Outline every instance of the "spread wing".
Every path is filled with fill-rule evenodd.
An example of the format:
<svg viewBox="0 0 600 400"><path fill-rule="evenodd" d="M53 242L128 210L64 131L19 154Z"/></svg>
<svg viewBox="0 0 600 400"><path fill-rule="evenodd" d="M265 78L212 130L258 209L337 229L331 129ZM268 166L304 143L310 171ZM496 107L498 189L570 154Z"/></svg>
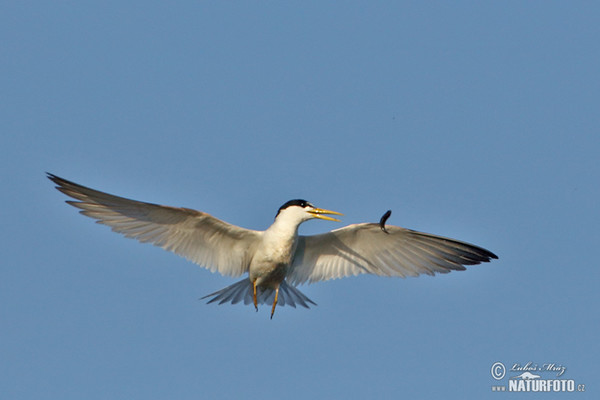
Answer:
<svg viewBox="0 0 600 400"><path fill-rule="evenodd" d="M446 273L452 270L465 270L464 265L472 265L498 258L492 252L465 242L389 225L385 226L388 233L382 231L379 224L364 223L347 226L324 234L309 236L300 236L293 263L287 277L288 282L295 284L308 283L362 274L403 277L424 274Z"/></svg>
<svg viewBox="0 0 600 400"><path fill-rule="evenodd" d="M190 209L164 206L127 199L91 189L66 180L48 173L48 178L57 184L57 189L77 201L66 201L71 205L80 209L80 213L111 227L113 231L120 233L129 238L134 238L141 242L148 242L184 257L199 265L228 276L240 276L247 271L255 247L261 238L262 232L245 229L224 222L208 214Z"/></svg>

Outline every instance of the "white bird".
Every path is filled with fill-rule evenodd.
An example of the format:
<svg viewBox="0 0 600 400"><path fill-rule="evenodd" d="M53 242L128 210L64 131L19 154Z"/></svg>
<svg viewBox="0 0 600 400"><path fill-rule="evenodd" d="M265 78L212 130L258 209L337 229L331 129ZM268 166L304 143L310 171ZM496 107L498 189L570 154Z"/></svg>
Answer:
<svg viewBox="0 0 600 400"><path fill-rule="evenodd" d="M111 227L113 231L142 242L148 242L184 257L199 265L227 276L237 277L247 273L249 277L205 297L213 297L209 302L253 304L258 312L258 304L272 304L271 319L277 305L289 305L295 308L296 304L309 308L309 304L317 305L297 289L296 285L368 273L374 275L403 277L424 274L446 273L452 270L465 270L464 265L475 265L498 257L491 252L478 246L456 240L394 226L384 226L387 213L379 224L367 223L354 224L322 234L310 236L298 235L298 228L301 223L314 218L333 221L340 221L328 215L344 215L337 212L318 208L304 200L290 200L280 207L272 225L264 231L251 230L229 224L201 211L159 205L127 199L88 188L48 173L48 178L56 184L58 190L76 200L66 202L82 210L80 213Z"/></svg>

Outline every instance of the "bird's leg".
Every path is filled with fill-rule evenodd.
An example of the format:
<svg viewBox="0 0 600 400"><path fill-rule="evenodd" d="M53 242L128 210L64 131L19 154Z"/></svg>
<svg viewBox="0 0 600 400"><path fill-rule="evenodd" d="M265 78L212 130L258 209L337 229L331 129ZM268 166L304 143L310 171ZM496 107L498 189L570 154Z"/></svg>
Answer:
<svg viewBox="0 0 600 400"><path fill-rule="evenodd" d="M253 302L256 310L258 313L257 300L257 285L256 280L254 280L253 285Z"/></svg>
<svg viewBox="0 0 600 400"><path fill-rule="evenodd" d="M273 317L278 299L279 286L275 290L275 296L272 307L270 319L274 318Z"/></svg>

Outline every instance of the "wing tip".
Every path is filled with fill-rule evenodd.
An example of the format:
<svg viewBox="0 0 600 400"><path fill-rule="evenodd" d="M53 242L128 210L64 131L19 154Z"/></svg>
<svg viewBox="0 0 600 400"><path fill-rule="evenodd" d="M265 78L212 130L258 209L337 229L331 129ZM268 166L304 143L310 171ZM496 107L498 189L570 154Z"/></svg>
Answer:
<svg viewBox="0 0 600 400"><path fill-rule="evenodd" d="M493 259L499 259L499 257L494 253L486 249L479 247L478 246L478 250L479 250L481 254L477 254L481 257L481 262L489 262Z"/></svg>
<svg viewBox="0 0 600 400"><path fill-rule="evenodd" d="M67 180L49 172L46 172L46 177L58 186L55 188L65 194L70 195L64 191L69 191L69 187L81 187L81 185L79 185L73 182Z"/></svg>
<svg viewBox="0 0 600 400"><path fill-rule="evenodd" d="M46 171L45 173L47 178L59 185L63 184L61 183L64 182L69 182L64 179L52 173Z"/></svg>

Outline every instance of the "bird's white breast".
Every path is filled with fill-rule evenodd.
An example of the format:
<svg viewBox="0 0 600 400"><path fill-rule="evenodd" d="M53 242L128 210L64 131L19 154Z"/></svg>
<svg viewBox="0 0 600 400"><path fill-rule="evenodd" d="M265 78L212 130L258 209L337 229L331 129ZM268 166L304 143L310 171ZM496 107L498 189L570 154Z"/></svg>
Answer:
<svg viewBox="0 0 600 400"><path fill-rule="evenodd" d="M292 261L297 243L297 226L291 227L285 224L279 224L275 223L270 228L266 230L262 240L250 264L249 273L251 280L258 279L259 283L274 280L279 282L284 279L288 268Z"/></svg>

